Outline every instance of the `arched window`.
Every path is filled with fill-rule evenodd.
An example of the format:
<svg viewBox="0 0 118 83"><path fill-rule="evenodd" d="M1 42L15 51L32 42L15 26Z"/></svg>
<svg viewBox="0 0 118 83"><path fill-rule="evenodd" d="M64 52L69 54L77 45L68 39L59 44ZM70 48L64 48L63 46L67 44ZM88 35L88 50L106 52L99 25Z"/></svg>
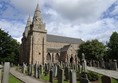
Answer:
<svg viewBox="0 0 118 83"><path fill-rule="evenodd" d="M59 54L57 53L55 57L56 58L54 59L59 61Z"/></svg>
<svg viewBox="0 0 118 83"><path fill-rule="evenodd" d="M49 52L46 57L47 62L50 62L51 60L51 56Z"/></svg>

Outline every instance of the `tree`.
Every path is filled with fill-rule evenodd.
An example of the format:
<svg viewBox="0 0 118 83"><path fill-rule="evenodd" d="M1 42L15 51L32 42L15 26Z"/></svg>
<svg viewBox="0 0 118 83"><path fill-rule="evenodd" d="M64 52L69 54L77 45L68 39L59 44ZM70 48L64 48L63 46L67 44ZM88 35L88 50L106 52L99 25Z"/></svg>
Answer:
<svg viewBox="0 0 118 83"><path fill-rule="evenodd" d="M78 54L78 58L79 56L81 59L81 54L84 53L86 58L86 59L91 60L97 60L103 58L103 57L105 53L105 48L104 44L100 42L96 39L94 39L96 40L88 41L84 43L79 46Z"/></svg>
<svg viewBox="0 0 118 83"><path fill-rule="evenodd" d="M118 59L118 33L117 32L113 32L108 43L108 58L114 59Z"/></svg>
<svg viewBox="0 0 118 83"><path fill-rule="evenodd" d="M0 61L3 62L8 61L13 63L17 63L18 62L19 52L19 43L14 39L7 33L4 31L0 29Z"/></svg>

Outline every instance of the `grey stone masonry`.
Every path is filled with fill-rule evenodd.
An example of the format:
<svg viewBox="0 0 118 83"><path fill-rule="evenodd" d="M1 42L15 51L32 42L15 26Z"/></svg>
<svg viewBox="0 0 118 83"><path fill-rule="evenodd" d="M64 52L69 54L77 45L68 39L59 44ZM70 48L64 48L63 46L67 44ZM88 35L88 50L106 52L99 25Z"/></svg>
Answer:
<svg viewBox="0 0 118 83"><path fill-rule="evenodd" d="M10 67L10 63L9 62L5 62L4 64L4 68L3 77L2 83L8 83L9 75Z"/></svg>

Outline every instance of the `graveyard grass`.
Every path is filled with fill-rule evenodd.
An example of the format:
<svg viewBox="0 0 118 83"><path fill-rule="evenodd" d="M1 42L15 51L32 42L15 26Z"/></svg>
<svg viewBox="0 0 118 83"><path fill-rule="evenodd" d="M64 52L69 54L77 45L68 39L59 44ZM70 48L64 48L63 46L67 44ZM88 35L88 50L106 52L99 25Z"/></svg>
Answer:
<svg viewBox="0 0 118 83"><path fill-rule="evenodd" d="M118 80L113 78L110 79L112 79L112 83L118 83ZM99 81L101 83L102 83L101 78L103 75L99 74L98 73ZM94 71L94 73L95 73L95 72Z"/></svg>
<svg viewBox="0 0 118 83"><path fill-rule="evenodd" d="M49 75L45 76L46 75L42 75L41 78L41 80L45 81L49 81ZM54 80L53 83L57 83L59 81L55 78L52 79ZM64 81L64 83L69 83L69 81ZM77 81L77 83L81 83L79 82Z"/></svg>
<svg viewBox="0 0 118 83"><path fill-rule="evenodd" d="M10 74L9 74L9 83L23 83L12 75Z"/></svg>

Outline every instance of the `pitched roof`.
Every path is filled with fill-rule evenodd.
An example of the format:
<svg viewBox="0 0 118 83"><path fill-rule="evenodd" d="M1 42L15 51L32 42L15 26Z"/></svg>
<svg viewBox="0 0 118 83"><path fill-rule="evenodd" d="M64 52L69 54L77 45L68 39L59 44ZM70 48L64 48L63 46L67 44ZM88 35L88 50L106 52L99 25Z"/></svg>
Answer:
<svg viewBox="0 0 118 83"><path fill-rule="evenodd" d="M71 45L65 45L64 47L59 50L63 51L67 51Z"/></svg>
<svg viewBox="0 0 118 83"><path fill-rule="evenodd" d="M51 48L47 48L47 52L55 53L59 53L60 51L60 49Z"/></svg>
<svg viewBox="0 0 118 83"><path fill-rule="evenodd" d="M47 41L50 42L57 42L64 43L77 44L81 44L83 41L80 39L67 37L54 35L47 34Z"/></svg>

